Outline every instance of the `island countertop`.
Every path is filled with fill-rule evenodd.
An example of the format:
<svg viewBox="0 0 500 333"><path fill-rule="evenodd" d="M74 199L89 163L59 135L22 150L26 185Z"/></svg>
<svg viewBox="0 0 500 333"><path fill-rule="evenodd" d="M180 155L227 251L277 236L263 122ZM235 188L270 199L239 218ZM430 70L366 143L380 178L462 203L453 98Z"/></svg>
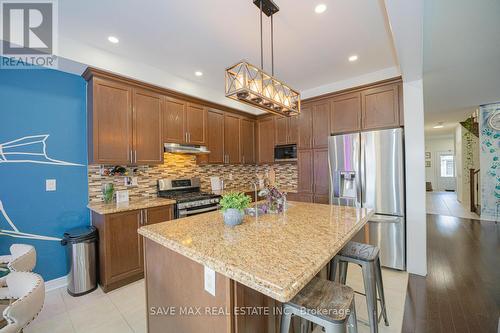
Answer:
<svg viewBox="0 0 500 333"><path fill-rule="evenodd" d="M373 213L370 209L297 202L290 202L290 206L284 214L268 214L257 217L245 216L244 221L241 225L234 227L224 226L222 213L218 211L141 227L138 232L145 237L169 249L210 268L221 274L261 293L281 302L289 301L305 286L366 223Z"/></svg>

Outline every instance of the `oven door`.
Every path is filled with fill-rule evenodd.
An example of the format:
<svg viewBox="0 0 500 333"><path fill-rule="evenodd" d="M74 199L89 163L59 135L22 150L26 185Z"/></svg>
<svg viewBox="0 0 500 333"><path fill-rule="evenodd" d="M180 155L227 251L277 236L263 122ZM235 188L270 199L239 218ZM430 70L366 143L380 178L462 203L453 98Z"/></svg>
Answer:
<svg viewBox="0 0 500 333"><path fill-rule="evenodd" d="M204 213L218 210L219 208L218 204L210 204L208 205L200 206L196 207L192 207L180 209L176 209L176 218L181 218L200 214Z"/></svg>

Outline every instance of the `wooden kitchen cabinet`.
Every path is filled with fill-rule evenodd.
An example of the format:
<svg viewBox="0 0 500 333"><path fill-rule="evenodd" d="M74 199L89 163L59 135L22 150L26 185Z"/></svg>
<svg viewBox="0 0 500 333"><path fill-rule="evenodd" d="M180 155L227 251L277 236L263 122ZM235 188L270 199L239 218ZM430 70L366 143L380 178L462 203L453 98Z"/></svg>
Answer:
<svg viewBox="0 0 500 333"><path fill-rule="evenodd" d="M298 184L297 188L298 192L313 193L314 190L313 187L314 172L313 167L313 150L298 150L297 158L298 170Z"/></svg>
<svg viewBox="0 0 500 333"><path fill-rule="evenodd" d="M321 100L312 104L312 138L313 148L323 148L328 146L328 138L330 134L330 100Z"/></svg>
<svg viewBox="0 0 500 333"><path fill-rule="evenodd" d="M186 140L185 117L186 107L186 103L184 101L168 97L167 97L164 104L163 125L163 135L165 143L184 143Z"/></svg>
<svg viewBox="0 0 500 333"><path fill-rule="evenodd" d="M89 80L88 89L88 136L89 140L88 151L89 164L130 164L132 158L131 153L133 142L132 105L132 88L128 85L108 80L97 78L93 78Z"/></svg>
<svg viewBox="0 0 500 333"><path fill-rule="evenodd" d="M327 195L314 195L313 200L314 203L323 204L329 204L329 196Z"/></svg>
<svg viewBox="0 0 500 333"><path fill-rule="evenodd" d="M364 90L361 92L362 120L362 130L374 129L391 128L400 127L399 110L399 101L398 84L391 84Z"/></svg>
<svg viewBox="0 0 500 333"><path fill-rule="evenodd" d="M314 185L313 187L315 195L328 195L329 191L329 186L330 182L329 180L328 153L328 149L318 149L313 151L314 179Z"/></svg>
<svg viewBox="0 0 500 333"><path fill-rule="evenodd" d="M205 145L207 140L207 112L206 108L200 105L186 102L185 101L167 97L166 99L163 118L163 123L164 141L168 143L192 144L199 145Z"/></svg>
<svg viewBox="0 0 500 333"><path fill-rule="evenodd" d="M241 119L240 122L241 154L241 162L244 164L255 164L255 121L248 119Z"/></svg>
<svg viewBox="0 0 500 333"><path fill-rule="evenodd" d="M361 95L358 91L354 93L341 95L332 98L331 101L330 128L332 133L336 134L359 131L361 130Z"/></svg>
<svg viewBox="0 0 500 333"><path fill-rule="evenodd" d="M98 252L99 258L99 283L104 291L107 292L137 280L141 279L144 275L143 252L142 237L137 233L137 229L146 224L152 224L167 221L173 219L173 206L169 205L139 210L128 211L103 215L92 212L92 224L97 228L99 236L99 248Z"/></svg>
<svg viewBox="0 0 500 333"><path fill-rule="evenodd" d="M303 193L300 192L296 193L287 193L287 200L292 201L305 202L312 203L313 201L313 194L311 193Z"/></svg>
<svg viewBox="0 0 500 333"><path fill-rule="evenodd" d="M275 116L275 145L279 145L292 144L297 143L298 136L297 131L298 133L298 125L299 121L297 116L289 117Z"/></svg>
<svg viewBox="0 0 500 333"><path fill-rule="evenodd" d="M162 110L163 98L161 95L142 89L134 89L133 100L133 154L132 158L134 163L139 164L159 164L163 162L163 148L162 125Z"/></svg>
<svg viewBox="0 0 500 333"><path fill-rule="evenodd" d="M207 113L207 145L210 152L208 156L208 163L220 164L224 163L224 113L221 111L209 109Z"/></svg>
<svg viewBox="0 0 500 333"><path fill-rule="evenodd" d="M298 130L297 149L312 149L312 104L302 104L301 111L298 117Z"/></svg>
<svg viewBox="0 0 500 333"><path fill-rule="evenodd" d="M186 109L186 135L187 139L186 143L190 144L201 145L206 145L207 116L207 111L205 107L201 105L190 103L188 103Z"/></svg>
<svg viewBox="0 0 500 333"><path fill-rule="evenodd" d="M275 124L274 117L266 117L268 118L259 119L257 122L257 146L258 164L269 164L274 163L275 132Z"/></svg>
<svg viewBox="0 0 500 333"><path fill-rule="evenodd" d="M240 153L240 117L225 113L224 118L224 156L225 154L224 162L228 164L236 164L241 162Z"/></svg>

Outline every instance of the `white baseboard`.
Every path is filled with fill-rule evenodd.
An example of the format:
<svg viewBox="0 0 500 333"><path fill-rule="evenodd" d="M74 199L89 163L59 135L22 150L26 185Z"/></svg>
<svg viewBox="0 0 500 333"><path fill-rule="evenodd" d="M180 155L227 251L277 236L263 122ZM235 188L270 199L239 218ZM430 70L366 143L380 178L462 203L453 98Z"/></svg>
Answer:
<svg viewBox="0 0 500 333"><path fill-rule="evenodd" d="M58 278L48 281L45 282L45 291L47 292L60 288L66 287L67 285L67 276L63 276L59 278Z"/></svg>

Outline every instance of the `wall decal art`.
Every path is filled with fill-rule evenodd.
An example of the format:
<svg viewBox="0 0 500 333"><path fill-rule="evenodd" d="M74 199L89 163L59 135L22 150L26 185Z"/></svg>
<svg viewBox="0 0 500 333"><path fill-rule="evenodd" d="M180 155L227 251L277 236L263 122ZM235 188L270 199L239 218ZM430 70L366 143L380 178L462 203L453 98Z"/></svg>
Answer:
<svg viewBox="0 0 500 333"><path fill-rule="evenodd" d="M18 229L10 218L7 214L4 208L2 201L0 199L0 213L10 226L12 230L0 229L0 235L11 236L9 237L19 238L32 239L52 241L58 241L62 240L58 238L39 235L21 232Z"/></svg>
<svg viewBox="0 0 500 333"><path fill-rule="evenodd" d="M48 157L46 152L47 146L46 141L50 134L45 134L43 135L26 136L15 140L3 143L0 143L0 164L5 163L24 163L45 164L67 166L84 166L81 164L73 163L55 159Z"/></svg>

